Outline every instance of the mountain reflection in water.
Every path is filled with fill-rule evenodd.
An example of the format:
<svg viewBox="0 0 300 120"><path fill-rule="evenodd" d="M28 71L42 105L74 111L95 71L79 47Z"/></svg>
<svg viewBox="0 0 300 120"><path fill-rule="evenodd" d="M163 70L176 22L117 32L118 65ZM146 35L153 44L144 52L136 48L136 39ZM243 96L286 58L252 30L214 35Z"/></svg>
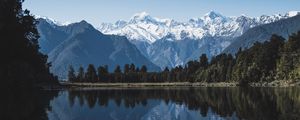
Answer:
<svg viewBox="0 0 300 120"><path fill-rule="evenodd" d="M61 91L56 99L52 100L50 104L53 110L48 112L48 118L53 119L74 119L78 120L87 119L134 120L146 119L144 120L170 120L217 119L248 119L255 120L296 119L300 119L300 88L249 88L245 89L237 88L161 88L145 89L121 88L119 89L84 90L71 90Z"/></svg>
<svg viewBox="0 0 300 120"><path fill-rule="evenodd" d="M0 120L44 120L48 119L53 120L92 120L96 119L107 120L188 120L211 119L236 119L259 120L275 120L279 119L286 120L300 120L300 88L240 88L236 87L230 88L188 88L183 87L179 88L170 88L124 88L112 89L108 88L104 89L76 90L46 91L12 91L3 95L0 104Z"/></svg>

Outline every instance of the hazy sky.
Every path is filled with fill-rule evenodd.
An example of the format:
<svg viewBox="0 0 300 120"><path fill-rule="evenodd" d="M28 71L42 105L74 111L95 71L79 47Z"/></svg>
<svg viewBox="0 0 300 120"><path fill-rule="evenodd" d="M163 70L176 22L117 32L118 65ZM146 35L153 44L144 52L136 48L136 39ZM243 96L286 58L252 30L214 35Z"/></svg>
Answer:
<svg viewBox="0 0 300 120"><path fill-rule="evenodd" d="M212 10L219 12L227 16L238 16L242 14L245 14L249 16L259 16L263 14L268 14L285 13L293 10L300 11L300 0L25 0L23 8L30 9L31 13L35 15L46 16L62 22L76 22L84 19L94 25L98 25L103 22L114 22L120 19L124 20L128 20L133 14L145 11L146 12L155 17L166 18L170 18L181 21L186 21L191 18L195 18L202 17L206 13Z"/></svg>

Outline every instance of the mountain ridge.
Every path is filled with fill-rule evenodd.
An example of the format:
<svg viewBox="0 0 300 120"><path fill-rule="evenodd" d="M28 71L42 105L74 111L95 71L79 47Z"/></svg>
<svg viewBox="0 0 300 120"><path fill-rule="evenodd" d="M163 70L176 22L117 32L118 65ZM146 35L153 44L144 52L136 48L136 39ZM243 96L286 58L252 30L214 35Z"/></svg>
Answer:
<svg viewBox="0 0 300 120"><path fill-rule="evenodd" d="M56 26L51 29L43 29L45 25L42 18L39 22L43 24L38 25L39 31L43 37L49 35L54 36L58 33L53 33L52 32L53 29L59 31L66 34L65 38L60 40L56 45L48 54L48 61L52 63L51 71L60 77L60 78L65 79L66 77L69 65L72 65L76 70L81 66L85 68L90 64L93 64L97 67L101 65L108 65L110 71L113 71L118 64L122 67L126 64L134 63L137 67L141 67L142 65L146 65L149 71L158 71L161 69L155 65L142 55L138 49L130 42L129 42L127 38L123 36L109 35L105 35L96 29L91 25L85 21L83 21L76 23L70 24L66 26ZM41 48L47 47L47 44L41 44ZM50 43L55 39L45 39ZM43 34L45 33L52 33L52 34ZM51 23L46 26L51 26Z"/></svg>
<svg viewBox="0 0 300 120"><path fill-rule="evenodd" d="M285 15L280 14L270 15L263 15L259 17L249 17L244 15L237 17L228 17L221 14L215 11L211 11L203 16L204 17L190 19L188 22L180 22L167 18L163 18L165 19L150 16L148 13L144 12L136 14L127 21L123 20L121 26L119 21L113 24L111 23L102 23L97 29L105 34L112 34L126 36L130 40L142 40L147 42L151 44L157 40L162 38L169 34L175 35L177 40L184 39L179 35L182 33L187 33L187 37L191 39L200 39L204 36L208 34L215 36L226 36L233 34L234 37L241 35L241 34L238 30L242 25L247 23L251 25L245 26L251 28L258 25L265 24L295 16L300 13L296 11L287 12ZM237 31L237 33L229 33L227 32Z"/></svg>
<svg viewBox="0 0 300 120"><path fill-rule="evenodd" d="M150 61L158 66L162 69L166 67L174 67L180 65L185 65L188 61L197 59L202 54L206 54L209 58L218 55L234 42L236 38L242 36L244 33L253 28L278 21L287 19L299 14L300 12L296 11L292 11L282 15L278 14L267 16L266 14L259 17L249 17L245 15L242 15L238 17L228 17L214 11L212 11L199 18L190 19L188 22L178 22L172 19L163 19L150 16L148 13L144 12L135 15L128 21L120 20L113 24L107 24L103 23L97 30L107 35L112 35L125 36L129 41L135 45L140 52ZM188 45L189 47L183 46Z"/></svg>

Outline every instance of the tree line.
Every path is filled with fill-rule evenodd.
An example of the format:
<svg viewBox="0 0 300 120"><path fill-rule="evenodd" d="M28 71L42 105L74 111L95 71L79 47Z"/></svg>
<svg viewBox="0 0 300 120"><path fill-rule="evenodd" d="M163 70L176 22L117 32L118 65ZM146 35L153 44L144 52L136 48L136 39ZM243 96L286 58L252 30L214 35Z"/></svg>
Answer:
<svg viewBox="0 0 300 120"><path fill-rule="evenodd" d="M82 67L79 68L77 75L75 75L75 71L71 65L70 67L68 77L70 82L238 82L242 85L246 85L251 82L270 82L276 80L300 80L300 31L296 34L292 34L286 41L283 37L273 34L270 40L262 43L256 42L252 47L242 50L241 47L235 55L222 53L222 54L215 56L208 60L206 54L202 54L198 60L189 61L184 67L180 66L170 69L166 67L162 72L147 72L147 67L142 65L141 70L133 64L127 64L123 66L123 72L120 66L116 67L113 73L108 73L108 66L101 66L96 70L93 65L89 65L86 71L86 73Z"/></svg>
<svg viewBox="0 0 300 120"><path fill-rule="evenodd" d="M0 54L2 55L0 64L0 68L1 88L15 88L32 88L37 86L54 84L58 84L57 77L50 73L49 69L51 65L47 61L47 56L39 52L39 47L38 40L40 36L36 27L37 22L34 17L30 14L29 10L22 10L22 4L25 0L0 0L0 37L1 41L0 48Z"/></svg>

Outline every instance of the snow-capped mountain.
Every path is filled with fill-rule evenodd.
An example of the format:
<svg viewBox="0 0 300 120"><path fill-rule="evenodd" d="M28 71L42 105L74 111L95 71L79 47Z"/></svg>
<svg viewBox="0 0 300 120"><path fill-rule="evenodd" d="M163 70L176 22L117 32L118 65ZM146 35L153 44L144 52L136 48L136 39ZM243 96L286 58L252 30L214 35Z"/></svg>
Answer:
<svg viewBox="0 0 300 120"><path fill-rule="evenodd" d="M110 71L113 71L117 65L124 66L125 64L129 64L133 63L140 68L142 65L146 65L150 71L159 71L159 68L140 53L136 46L129 42L127 38L123 36L111 35L105 35L98 31L91 25L85 21L74 23L64 26L58 26L54 24L49 23L46 19L39 19L39 23L37 27L41 37L39 40L41 51L49 56L48 61L52 63L51 71L62 79L65 79L68 71L68 66L71 65L77 70L81 66L85 68L90 64L94 64L96 68L101 65L108 65Z"/></svg>
<svg viewBox="0 0 300 120"><path fill-rule="evenodd" d="M222 52L226 53L230 53L234 54L241 48L243 49L251 47L255 42L264 42L268 40L270 40L271 36L274 34L281 36L287 39L288 37L294 33L298 33L296 32L300 31L300 15L299 15L286 19L278 21L272 23L259 26L253 28L249 30L242 35L234 39L232 43ZM294 15L296 14L291 14Z"/></svg>
<svg viewBox="0 0 300 120"><path fill-rule="evenodd" d="M289 12L285 14L267 15L263 15L259 17L250 17L243 15L236 17L228 17L214 11L211 11L203 16L203 17L192 19L186 22L179 22L172 19L164 19L153 17L144 12L135 15L128 21L120 20L113 24L109 23L103 23L97 29L105 34L110 34L126 36L131 42L135 44L140 51L149 59L154 63L162 68L167 67L174 67L179 65L183 65L190 60L197 59L200 55L205 53L209 57L217 55L230 45L234 39L240 36L248 30L252 28L260 25L272 23L277 21L295 16L300 13L296 11Z"/></svg>
<svg viewBox="0 0 300 120"><path fill-rule="evenodd" d="M273 22L290 17L297 15L299 12L295 11L289 12L283 15L279 14L269 16L265 15L258 17L254 18L243 15L238 17L228 17L214 11L212 11L199 18L191 19L187 22L178 22L172 19L162 19L150 16L148 13L144 12L136 14L127 21L120 20L113 24L111 23L105 23L101 24L98 30L105 34L110 34L126 36L129 40L136 40L147 41L148 43L152 43L159 39L171 34L175 36L176 40L180 40L186 37L193 39L200 39L205 36L224 37L235 37L239 36L243 33L248 29L258 25L265 24Z"/></svg>
<svg viewBox="0 0 300 120"><path fill-rule="evenodd" d="M286 19L300 14L298 11L292 11L285 14L267 15L263 15L259 17L249 17L245 15L242 15L238 17L227 17L217 12L211 11L202 17L191 19L186 22L179 22L172 19L163 19L150 16L149 14L144 12L134 15L128 21L120 20L113 24L111 23L102 23L98 29L100 32L108 35L114 35L125 36L130 42L134 44L139 51L143 56L162 69L166 67L173 67L187 63L188 61L198 59L201 54L206 54L209 58L219 54L226 48L232 44L236 39L252 28L263 25ZM47 54L49 53L64 40L84 30L84 26L74 26L74 24L64 24L49 18L41 17L39 18L45 20L39 24L44 26L42 27L37 27L42 34L40 39L41 51Z"/></svg>
<svg viewBox="0 0 300 120"><path fill-rule="evenodd" d="M66 26L72 23L67 21L68 22L62 22L55 20L55 19L44 16L37 16L39 15L35 16L35 19L45 19L43 20L47 21L47 23L51 24L53 27L58 26Z"/></svg>

